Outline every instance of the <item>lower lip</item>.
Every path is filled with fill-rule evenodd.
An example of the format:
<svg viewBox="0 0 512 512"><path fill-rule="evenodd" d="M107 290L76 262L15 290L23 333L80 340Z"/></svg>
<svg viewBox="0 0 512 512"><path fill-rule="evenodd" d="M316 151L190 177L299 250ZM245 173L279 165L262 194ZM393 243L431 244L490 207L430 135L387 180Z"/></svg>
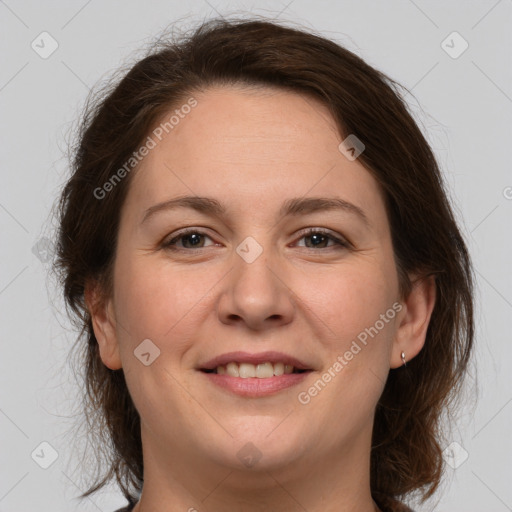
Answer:
<svg viewBox="0 0 512 512"><path fill-rule="evenodd" d="M247 378L233 377L226 374L220 374L201 372L204 375L213 383L238 395L246 397L261 397L268 396L301 383L311 372L311 371L300 373L285 374L268 378Z"/></svg>

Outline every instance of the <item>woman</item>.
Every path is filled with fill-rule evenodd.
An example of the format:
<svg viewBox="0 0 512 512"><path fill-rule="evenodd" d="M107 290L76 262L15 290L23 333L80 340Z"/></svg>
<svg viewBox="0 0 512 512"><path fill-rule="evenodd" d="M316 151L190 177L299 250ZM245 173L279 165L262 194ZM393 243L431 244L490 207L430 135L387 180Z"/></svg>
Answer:
<svg viewBox="0 0 512 512"><path fill-rule="evenodd" d="M89 422L92 430L103 433L108 465L84 496L92 494L114 477L130 503L125 511L145 512L198 511L410 511L402 502L415 491L426 501L439 486L443 469L440 418L447 404L460 389L470 358L473 341L472 273L468 253L455 221L433 153L405 105L394 82L350 52L317 35L262 20L213 20L199 27L190 37L157 46L86 111L70 178L61 196L58 268L62 274L65 298L83 327Z"/></svg>

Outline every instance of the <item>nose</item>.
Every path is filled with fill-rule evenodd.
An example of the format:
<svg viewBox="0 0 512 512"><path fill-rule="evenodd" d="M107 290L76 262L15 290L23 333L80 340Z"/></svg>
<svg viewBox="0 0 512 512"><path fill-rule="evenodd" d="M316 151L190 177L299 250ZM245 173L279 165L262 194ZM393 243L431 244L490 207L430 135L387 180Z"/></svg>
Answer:
<svg viewBox="0 0 512 512"><path fill-rule="evenodd" d="M271 260L264 251L255 261L250 262L246 261L237 254L234 254L234 267L224 282L224 289L218 303L218 314L221 322L230 325L243 324L251 330L263 330L289 324L292 320L295 313L295 302L293 292L286 283L286 278L279 264L275 259Z"/></svg>

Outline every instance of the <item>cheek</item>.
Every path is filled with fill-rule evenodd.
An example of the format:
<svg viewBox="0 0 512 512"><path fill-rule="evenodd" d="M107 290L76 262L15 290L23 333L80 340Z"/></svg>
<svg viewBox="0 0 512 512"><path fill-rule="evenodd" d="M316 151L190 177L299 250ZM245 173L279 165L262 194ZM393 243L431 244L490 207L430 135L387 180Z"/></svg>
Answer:
<svg viewBox="0 0 512 512"><path fill-rule="evenodd" d="M396 297L396 287L393 275L388 270L377 265L367 264L356 264L338 268L312 278L308 274L295 283L295 288L300 290L297 294L305 305L305 311L310 310L315 321L323 333L318 336L318 340L323 340L331 349L344 352L350 345L351 341L378 323L379 338L385 338L391 336L393 325L392 321L393 311L384 319L389 321L383 323L380 316L390 309Z"/></svg>
<svg viewBox="0 0 512 512"><path fill-rule="evenodd" d="M117 261L115 274L116 304L116 316L135 344L146 338L154 339L156 344L162 344L172 338L174 347L192 336L193 326L197 327L198 320L208 301L208 292L221 277L199 269L193 271L185 272L171 266L164 260L158 261L150 256L143 256Z"/></svg>
<svg viewBox="0 0 512 512"><path fill-rule="evenodd" d="M394 276L378 266L368 265L354 266L349 269L332 273L331 278L318 281L323 285L315 287L315 293L310 295L307 306L312 311L311 318L315 318L319 333L314 333L326 354L322 371L312 388L304 390L303 400L308 400L321 410L326 409L335 419L333 424L360 425L370 416L383 390L389 370L389 361L396 325L396 292ZM352 421L347 423L346 412L351 410Z"/></svg>

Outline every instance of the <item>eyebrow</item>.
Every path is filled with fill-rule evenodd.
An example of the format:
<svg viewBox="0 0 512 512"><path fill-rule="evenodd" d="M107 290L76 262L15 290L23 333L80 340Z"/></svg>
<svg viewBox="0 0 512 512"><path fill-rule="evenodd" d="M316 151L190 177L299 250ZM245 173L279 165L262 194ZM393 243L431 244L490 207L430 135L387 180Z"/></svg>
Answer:
<svg viewBox="0 0 512 512"><path fill-rule="evenodd" d="M361 208L339 197L309 197L305 198L294 198L286 200L282 205L279 213L280 217L305 215L323 211L341 210L352 214L358 217L368 227L370 227L369 219ZM152 206L145 211L141 224L145 222L158 212L171 210L179 208L188 208L209 215L221 217L226 215L226 208L220 202L213 198L197 196L183 196L162 202Z"/></svg>

